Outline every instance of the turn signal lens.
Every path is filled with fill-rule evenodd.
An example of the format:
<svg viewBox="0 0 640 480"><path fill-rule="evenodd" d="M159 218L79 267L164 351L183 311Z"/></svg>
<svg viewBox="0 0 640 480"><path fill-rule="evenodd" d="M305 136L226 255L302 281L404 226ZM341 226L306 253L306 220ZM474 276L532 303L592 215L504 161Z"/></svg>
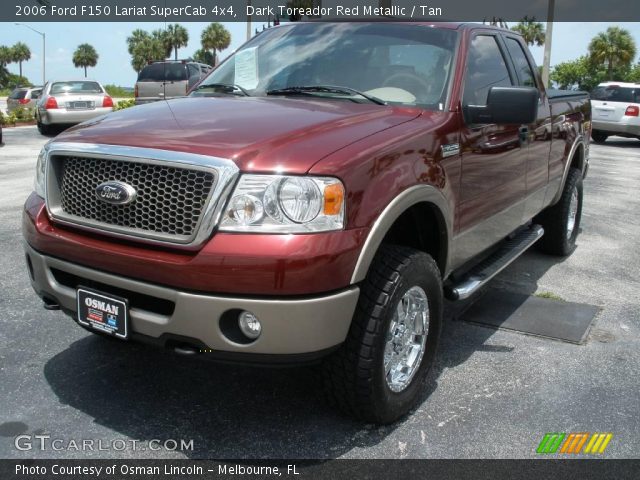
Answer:
<svg viewBox="0 0 640 480"><path fill-rule="evenodd" d="M113 107L113 100L110 96L106 95L103 99L102 107L104 108Z"/></svg>
<svg viewBox="0 0 640 480"><path fill-rule="evenodd" d="M342 207L344 200L344 189L343 185L339 183L328 185L324 188L324 200L323 213L326 215L337 215L341 213Z"/></svg>
<svg viewBox="0 0 640 480"><path fill-rule="evenodd" d="M640 116L640 107L636 106L630 106L626 109L625 114L625 116L631 116L636 117Z"/></svg>
<svg viewBox="0 0 640 480"><path fill-rule="evenodd" d="M45 108L46 110L53 109L57 109L58 107L57 101L55 97L48 97L47 102L46 100Z"/></svg>

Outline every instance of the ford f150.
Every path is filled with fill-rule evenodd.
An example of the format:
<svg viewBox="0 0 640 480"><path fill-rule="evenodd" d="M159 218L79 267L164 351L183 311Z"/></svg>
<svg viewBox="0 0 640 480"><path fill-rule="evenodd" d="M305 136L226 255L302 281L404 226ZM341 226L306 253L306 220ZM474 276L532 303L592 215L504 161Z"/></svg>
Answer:
<svg viewBox="0 0 640 480"><path fill-rule="evenodd" d="M255 36L196 86L187 98L159 102L109 114L74 127L49 142L39 154L34 191L26 201L23 218L26 259L32 285L48 309L61 309L90 332L161 345L182 353L201 353L211 358L253 363L320 362L331 402L364 420L384 423L396 420L414 405L433 361L442 324L444 298L465 300L535 242L549 254L568 255L574 247L579 230L591 130L589 96L574 92L546 91L522 38L512 31L477 24L373 22L369 23L310 22L282 25Z"/></svg>

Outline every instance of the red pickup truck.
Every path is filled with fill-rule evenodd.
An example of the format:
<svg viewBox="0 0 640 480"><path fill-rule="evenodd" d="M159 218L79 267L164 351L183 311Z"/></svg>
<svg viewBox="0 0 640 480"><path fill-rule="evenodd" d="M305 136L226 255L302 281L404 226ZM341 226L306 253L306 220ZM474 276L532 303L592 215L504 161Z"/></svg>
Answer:
<svg viewBox="0 0 640 480"><path fill-rule="evenodd" d="M48 143L38 157L35 190L26 201L23 218L26 259L32 284L47 309L61 309L83 327L95 333L160 345L181 353L249 363L321 362L329 398L338 406L366 421L392 422L413 407L432 365L442 324L444 296L454 301L468 298L533 243L553 255L568 255L574 247L580 224L583 180L588 166L591 109L586 94L546 91L524 42L515 32L477 24L376 22L350 23L311 22L282 25L257 35L206 77L186 98L159 102L113 113L72 128Z"/></svg>

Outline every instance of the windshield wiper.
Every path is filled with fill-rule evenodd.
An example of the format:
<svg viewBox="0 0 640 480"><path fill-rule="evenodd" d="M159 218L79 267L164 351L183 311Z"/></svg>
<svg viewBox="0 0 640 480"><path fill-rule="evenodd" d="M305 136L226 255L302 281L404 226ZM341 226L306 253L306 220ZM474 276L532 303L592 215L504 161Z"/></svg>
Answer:
<svg viewBox="0 0 640 480"><path fill-rule="evenodd" d="M355 96L359 96L373 103L380 105L387 105L386 102L378 98L348 87L327 85L312 85L310 86L294 86L285 88L268 90L265 94L270 95L286 95L290 94L295 95L312 95L315 93L325 93Z"/></svg>
<svg viewBox="0 0 640 480"><path fill-rule="evenodd" d="M235 84L217 83L211 83L209 84L203 84L198 86L194 91L196 91L209 88L223 90L225 93L237 95L237 94L233 92L240 92L241 95L246 96L251 96L251 94L245 89L239 85Z"/></svg>

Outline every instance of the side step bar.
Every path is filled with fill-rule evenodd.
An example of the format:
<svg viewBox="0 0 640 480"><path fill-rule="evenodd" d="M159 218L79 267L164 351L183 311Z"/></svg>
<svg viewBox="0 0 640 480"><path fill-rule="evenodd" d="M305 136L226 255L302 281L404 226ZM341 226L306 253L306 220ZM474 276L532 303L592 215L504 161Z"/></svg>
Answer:
<svg viewBox="0 0 640 480"><path fill-rule="evenodd" d="M532 245L544 235L544 229L539 225L534 225L529 228L525 229L518 233L511 239L507 240L501 248L474 267L461 282L456 285L445 288L445 296L451 300L463 300L468 298L515 260Z"/></svg>

